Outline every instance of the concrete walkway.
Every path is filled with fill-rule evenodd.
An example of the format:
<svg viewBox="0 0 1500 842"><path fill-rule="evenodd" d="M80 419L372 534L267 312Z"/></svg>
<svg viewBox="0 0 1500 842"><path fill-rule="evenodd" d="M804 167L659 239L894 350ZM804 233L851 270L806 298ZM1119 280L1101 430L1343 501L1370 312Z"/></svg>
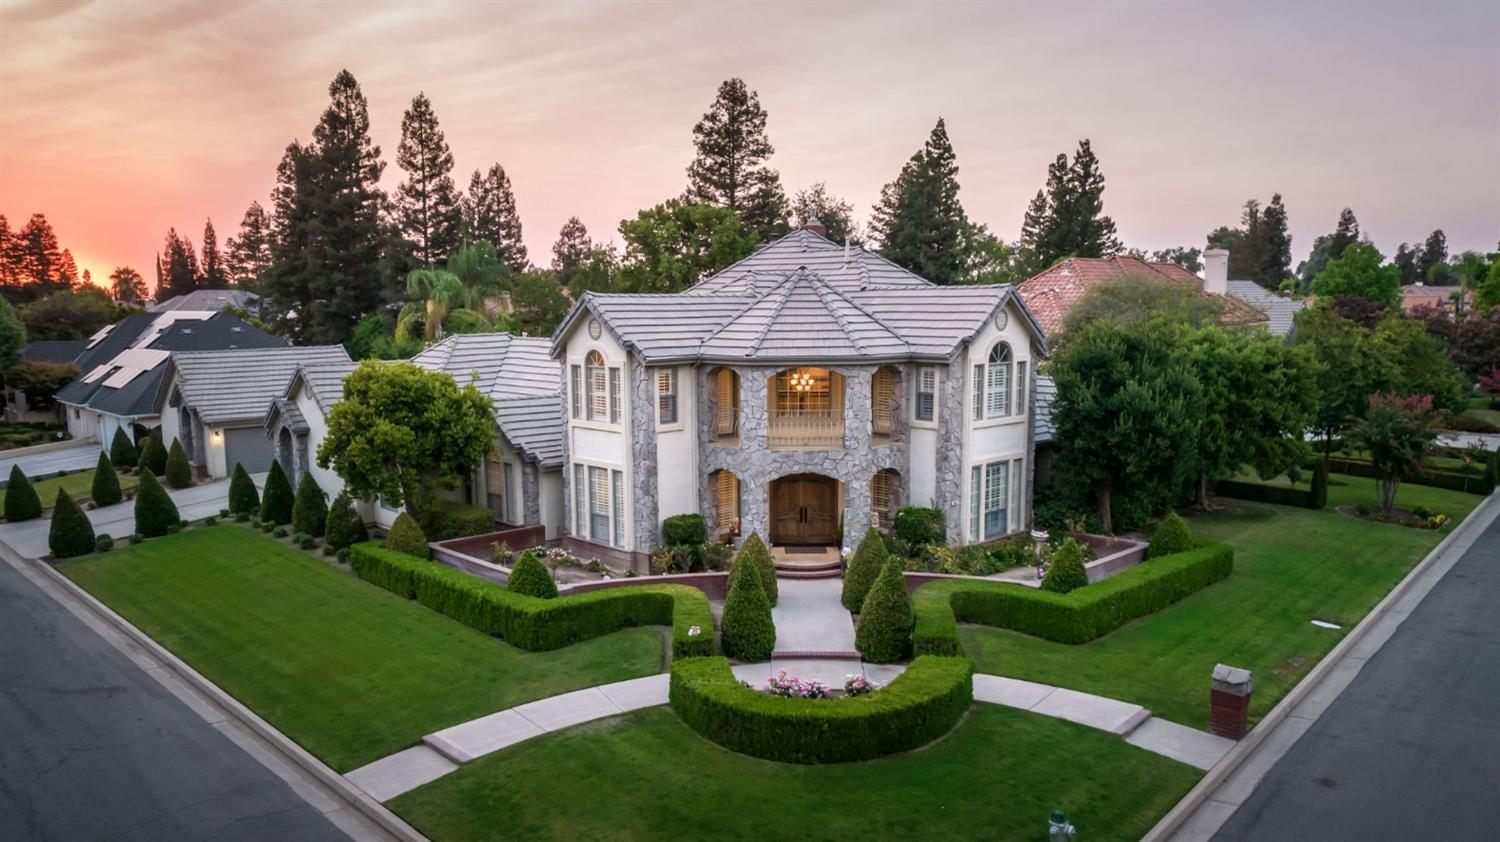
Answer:
<svg viewBox="0 0 1500 842"><path fill-rule="evenodd" d="M0 450L0 482L7 482L12 468L17 465L28 478L34 480L94 468L98 462L100 446L91 440L77 442L75 446L39 453L7 457Z"/></svg>
<svg viewBox="0 0 1500 842"><path fill-rule="evenodd" d="M852 617L841 603L842 578L796 579L778 578L778 601L772 612L777 635L775 649L777 653L817 653L821 655L836 653L858 659L855 647L855 629Z"/></svg>

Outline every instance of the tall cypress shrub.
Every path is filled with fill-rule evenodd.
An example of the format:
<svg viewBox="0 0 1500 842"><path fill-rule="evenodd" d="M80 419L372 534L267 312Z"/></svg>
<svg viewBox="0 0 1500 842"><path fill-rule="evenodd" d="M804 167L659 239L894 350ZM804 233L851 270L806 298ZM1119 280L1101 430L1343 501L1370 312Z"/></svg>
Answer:
<svg viewBox="0 0 1500 842"><path fill-rule="evenodd" d="M883 537L879 531L872 527L861 540L845 572L841 597L842 605L851 612L858 614L868 593L889 559L889 554Z"/></svg>
<svg viewBox="0 0 1500 842"><path fill-rule="evenodd" d="M136 467L138 460L138 453L136 447L126 434L123 428L117 428L112 439L109 452L110 458L114 465L121 468Z"/></svg>
<svg viewBox="0 0 1500 842"><path fill-rule="evenodd" d="M328 514L325 493L313 478L310 471L305 473L299 482L291 517L292 531L318 537L325 535Z"/></svg>
<svg viewBox="0 0 1500 842"><path fill-rule="evenodd" d="M139 459L139 465L142 471L148 471L158 477L164 476L166 469L167 453L157 434L151 434L142 442Z"/></svg>
<svg viewBox="0 0 1500 842"><path fill-rule="evenodd" d="M165 464L165 480L167 485L175 490L192 486L191 468L180 440L175 437Z"/></svg>
<svg viewBox="0 0 1500 842"><path fill-rule="evenodd" d="M13 522L38 518L42 515L43 509L40 499L30 481L17 465L13 464L5 494L5 516L7 521Z"/></svg>
<svg viewBox="0 0 1500 842"><path fill-rule="evenodd" d="M139 486L134 505L135 532L147 537L155 537L167 534L171 528L179 525L181 521L179 511L167 492L150 470L144 470L141 474Z"/></svg>
<svg viewBox="0 0 1500 842"><path fill-rule="evenodd" d="M121 502L123 495L120 482L110 458L107 454L101 452L92 480L90 495L95 507L109 506Z"/></svg>
<svg viewBox="0 0 1500 842"><path fill-rule="evenodd" d="M550 572L529 550L522 553L515 563L507 580L507 587L510 591L545 599L552 599L558 597L558 589Z"/></svg>
<svg viewBox="0 0 1500 842"><path fill-rule="evenodd" d="M779 596L774 560L768 548L756 533L752 533L743 543L736 561L747 560L754 566L761 578L763 591L770 605L775 607Z"/></svg>
<svg viewBox="0 0 1500 842"><path fill-rule="evenodd" d="M279 461L273 459L265 482L260 511L260 520L277 525L283 525L290 522L295 501L292 487Z"/></svg>
<svg viewBox="0 0 1500 842"><path fill-rule="evenodd" d="M742 553L731 569L721 622L721 639L724 652L727 656L745 661L763 661L770 657L774 649L776 635L771 607L755 564Z"/></svg>
<svg viewBox="0 0 1500 842"><path fill-rule="evenodd" d="M249 513L257 509L260 504L259 495L253 481L241 464L237 463L231 478L228 495L228 506L232 514Z"/></svg>
<svg viewBox="0 0 1500 842"><path fill-rule="evenodd" d="M1328 470L1326 460L1318 458L1315 465L1310 487L1311 507L1317 510L1321 510L1327 507L1328 487Z"/></svg>
<svg viewBox="0 0 1500 842"><path fill-rule="evenodd" d="M49 534L49 548L54 558L63 559L87 554L95 549L95 536L92 525L87 516L66 491L60 488L55 501Z"/></svg>
<svg viewBox="0 0 1500 842"><path fill-rule="evenodd" d="M913 608L899 563L893 559L885 565L865 599L856 629L856 648L865 660L877 663L887 663L902 660L909 652L915 621Z"/></svg>
<svg viewBox="0 0 1500 842"><path fill-rule="evenodd" d="M340 492L329 509L325 529L326 543L335 549L342 549L368 540L368 533L363 520L355 508L352 500L346 492Z"/></svg>

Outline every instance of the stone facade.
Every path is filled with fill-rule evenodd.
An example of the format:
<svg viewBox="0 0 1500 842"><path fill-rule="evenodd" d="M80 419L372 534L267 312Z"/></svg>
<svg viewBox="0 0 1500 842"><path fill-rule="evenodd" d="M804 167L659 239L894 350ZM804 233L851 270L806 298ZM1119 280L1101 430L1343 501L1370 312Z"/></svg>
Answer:
<svg viewBox="0 0 1500 842"><path fill-rule="evenodd" d="M659 526L657 492L657 450L654 387L651 376L640 359L632 354L628 370L630 400L631 472L631 504L633 508L635 546L648 552L657 546L657 534Z"/></svg>
<svg viewBox="0 0 1500 842"><path fill-rule="evenodd" d="M964 543L965 525L962 521L963 503L963 446L966 421L963 393L965 366L961 355L938 372L939 406L936 477L937 503L945 518L948 543L953 544Z"/></svg>
<svg viewBox="0 0 1500 842"><path fill-rule="evenodd" d="M521 487L524 524L541 524L540 487L540 476L538 466L532 462L523 460L521 467Z"/></svg>

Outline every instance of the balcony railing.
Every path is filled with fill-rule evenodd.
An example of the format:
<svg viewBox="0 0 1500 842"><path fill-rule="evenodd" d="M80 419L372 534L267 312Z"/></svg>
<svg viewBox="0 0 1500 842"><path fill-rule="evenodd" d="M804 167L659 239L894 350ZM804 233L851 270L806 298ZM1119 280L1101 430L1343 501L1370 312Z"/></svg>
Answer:
<svg viewBox="0 0 1500 842"><path fill-rule="evenodd" d="M803 410L799 411L775 411L771 414L769 426L768 445L773 448L821 447L826 448L842 448L844 443L843 414L830 410Z"/></svg>

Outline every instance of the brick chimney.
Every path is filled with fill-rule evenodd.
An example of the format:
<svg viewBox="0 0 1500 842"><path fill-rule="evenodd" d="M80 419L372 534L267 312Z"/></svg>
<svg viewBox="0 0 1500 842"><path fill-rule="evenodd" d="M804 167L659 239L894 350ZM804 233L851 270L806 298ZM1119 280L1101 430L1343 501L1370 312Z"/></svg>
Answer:
<svg viewBox="0 0 1500 842"><path fill-rule="evenodd" d="M828 238L828 229L817 217L814 211L801 227L814 233L824 238Z"/></svg>
<svg viewBox="0 0 1500 842"><path fill-rule="evenodd" d="M1222 249L1208 249L1203 255L1205 271L1204 284L1205 292L1215 295L1227 295L1227 288L1229 251Z"/></svg>

